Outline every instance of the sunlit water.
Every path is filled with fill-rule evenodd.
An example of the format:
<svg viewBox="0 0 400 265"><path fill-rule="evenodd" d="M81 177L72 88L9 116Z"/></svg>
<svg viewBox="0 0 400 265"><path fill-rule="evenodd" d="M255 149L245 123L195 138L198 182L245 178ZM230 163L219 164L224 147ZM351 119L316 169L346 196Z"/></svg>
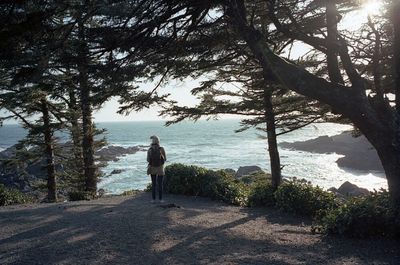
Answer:
<svg viewBox="0 0 400 265"><path fill-rule="evenodd" d="M250 130L240 133L234 133L234 130L239 128L238 120L223 120L219 121L200 121L196 123L186 122L164 128L163 123L159 121L149 122L98 123L98 127L107 129L106 137L110 145L129 146L148 145L150 136L155 134L161 138L161 145L165 147L168 159L167 164L175 163L194 164L213 169L229 168L236 169L240 166L257 165L269 172L269 160L267 154L267 145L266 140L259 137L259 133L254 130ZM388 188L383 172L350 171L339 168L335 161L342 155L332 154L318 154L300 151L280 149L281 161L284 166L282 173L286 177L296 177L306 179L317 185L327 188L334 186L338 188L345 180L366 188L371 189ZM100 182L98 186L104 189L109 193L117 194L130 189L144 189L149 182L149 178L146 174L146 152L141 151L135 154L125 156L116 162L111 162L104 170L105 176ZM349 125L323 124L312 125L297 131L278 137L278 142L288 142L303 141L324 135L333 136L351 128ZM18 126L5 126L0 129L0 148L8 147L24 135ZM120 174L110 175L113 169L126 170Z"/></svg>

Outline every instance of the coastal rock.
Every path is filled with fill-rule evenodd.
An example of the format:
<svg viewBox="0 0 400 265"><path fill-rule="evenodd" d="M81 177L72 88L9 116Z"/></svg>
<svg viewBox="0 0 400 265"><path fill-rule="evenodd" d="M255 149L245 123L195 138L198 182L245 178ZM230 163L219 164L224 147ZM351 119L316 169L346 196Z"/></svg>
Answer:
<svg viewBox="0 0 400 265"><path fill-rule="evenodd" d="M134 154L139 151L143 151L145 147L143 146L139 146L125 147L119 146L109 145L97 151L95 154L101 161L118 161L118 158L124 156L128 154Z"/></svg>
<svg viewBox="0 0 400 265"><path fill-rule="evenodd" d="M347 181L346 181L337 189L337 193L341 194L347 197L352 197L369 195L370 193L367 189L359 187L358 186Z"/></svg>
<svg viewBox="0 0 400 265"><path fill-rule="evenodd" d="M345 201L347 197L344 195L340 193L339 192L337 188L333 187L330 188L326 191L332 192L336 197L337 198L342 201Z"/></svg>
<svg viewBox="0 0 400 265"><path fill-rule="evenodd" d="M347 155L344 157L337 159L336 162L337 163L339 167L352 169L363 170L367 171L370 170L379 171L383 171L383 167L382 166L379 158L376 154L375 150L373 150L373 154L370 150L370 152L366 152L361 155Z"/></svg>
<svg viewBox="0 0 400 265"><path fill-rule="evenodd" d="M335 136L321 136L317 138L305 141L301 141L292 143L284 142L279 144L280 147L288 149L292 149L309 152L325 154L328 153L335 153L343 155L345 156L336 161L339 167L343 168L367 171L372 170L383 171L382 165L376 151L364 136L353 137L351 132L347 131Z"/></svg>
<svg viewBox="0 0 400 265"><path fill-rule="evenodd" d="M0 152L0 159L5 159L9 158L13 156L16 150L16 147L14 146L12 146Z"/></svg>
<svg viewBox="0 0 400 265"><path fill-rule="evenodd" d="M238 171L236 173L235 177L238 178L248 175L258 172L263 170L258 166L242 166L244 167L239 167Z"/></svg>
<svg viewBox="0 0 400 265"><path fill-rule="evenodd" d="M127 170L125 169L114 169L110 174L110 175L119 174Z"/></svg>
<svg viewBox="0 0 400 265"><path fill-rule="evenodd" d="M338 189L334 187L332 187L328 189L326 190L334 193L338 193Z"/></svg>
<svg viewBox="0 0 400 265"><path fill-rule="evenodd" d="M106 193L105 189L101 189L103 188L99 189L97 193L98 197L103 197Z"/></svg>
<svg viewBox="0 0 400 265"><path fill-rule="evenodd" d="M340 148L340 145L336 144L332 138L333 137L325 136L320 136L320 137L313 139L312 139L305 141L300 141L291 143L287 142L283 142L278 145L282 147L283 148L290 149L294 149L308 152L321 153L332 153L335 151L332 149L336 149Z"/></svg>

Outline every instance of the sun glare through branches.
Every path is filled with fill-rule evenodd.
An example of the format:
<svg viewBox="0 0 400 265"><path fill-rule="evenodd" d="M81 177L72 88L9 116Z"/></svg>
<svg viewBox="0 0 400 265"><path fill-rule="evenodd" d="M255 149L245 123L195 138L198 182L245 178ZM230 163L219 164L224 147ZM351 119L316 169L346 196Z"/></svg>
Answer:
<svg viewBox="0 0 400 265"><path fill-rule="evenodd" d="M367 15L377 15L381 13L382 5L382 1L380 0L364 0L362 4L362 12Z"/></svg>

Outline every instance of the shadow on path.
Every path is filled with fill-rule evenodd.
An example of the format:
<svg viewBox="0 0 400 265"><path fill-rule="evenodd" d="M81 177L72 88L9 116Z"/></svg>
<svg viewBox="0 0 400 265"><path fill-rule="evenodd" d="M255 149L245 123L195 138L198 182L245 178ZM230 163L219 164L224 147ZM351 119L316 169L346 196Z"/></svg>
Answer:
<svg viewBox="0 0 400 265"><path fill-rule="evenodd" d="M235 207L201 198L170 195L167 200L181 206L181 208L162 208L149 202L149 194L140 193L132 197L119 196L91 201L34 205L30 207L10 207L0 208L0 264L283 264L399 264L400 248L398 242L387 240L377 240L373 241L344 239L318 236L310 233L309 220L285 215L274 209Z"/></svg>

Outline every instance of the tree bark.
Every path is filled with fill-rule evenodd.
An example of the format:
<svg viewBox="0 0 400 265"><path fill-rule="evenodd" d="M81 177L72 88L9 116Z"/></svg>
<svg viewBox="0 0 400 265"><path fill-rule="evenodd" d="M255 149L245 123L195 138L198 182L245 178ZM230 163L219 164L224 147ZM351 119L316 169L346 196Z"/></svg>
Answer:
<svg viewBox="0 0 400 265"><path fill-rule="evenodd" d="M83 22L81 20L78 24L78 35L80 43L78 54L78 61L79 81L81 102L82 122L82 134L83 132L82 144L84 167L85 186L85 190L95 197L97 190L97 180L96 167L94 161L94 140L93 131L92 112L91 91L89 86L88 69L88 57L87 59L88 48L85 39L85 35Z"/></svg>
<svg viewBox="0 0 400 265"><path fill-rule="evenodd" d="M328 73L331 81L342 84L344 83L343 77L342 77L339 66L338 57L336 50L338 39L337 22L338 24L338 14L335 1L326 1L326 12L327 34L327 51L326 49L327 61Z"/></svg>
<svg viewBox="0 0 400 265"><path fill-rule="evenodd" d="M389 143L387 148L381 147L383 148L377 148L377 152L379 156L387 178L389 190L396 207L400 210L400 162L399 164L400 159L400 155L399 151L395 149L393 145Z"/></svg>
<svg viewBox="0 0 400 265"><path fill-rule="evenodd" d="M45 153L47 176L48 202L57 202L56 184L56 180L54 160L54 154L52 136L52 131L50 123L50 119L48 107L46 100L42 98L41 102L41 106L43 125L44 130L43 131L44 135Z"/></svg>
<svg viewBox="0 0 400 265"><path fill-rule="evenodd" d="M268 150L270 159L271 177L271 181L273 189L276 190L281 182L281 167L279 154L277 140L275 122L275 118L272 101L272 95L270 91L264 91L264 99L265 117L267 129L268 146Z"/></svg>
<svg viewBox="0 0 400 265"><path fill-rule="evenodd" d="M392 22L394 30L394 65L395 75L394 73L395 81L395 96L396 110L394 116L393 123L394 131L392 139L392 143L393 151L388 154L382 154L382 156L388 157L385 159L392 162L382 161L386 173L391 175L390 179L387 175L388 181L389 189L396 198L396 202L400 212L400 1L395 1L393 9L392 18Z"/></svg>
<svg viewBox="0 0 400 265"><path fill-rule="evenodd" d="M374 47L374 51L372 61L372 68L373 76L375 91L380 102L384 103L384 93L382 89L382 82L381 61L381 56L382 58L381 51L382 44L381 41L381 36L379 32L375 27L374 23L370 17L368 17L368 24L375 36Z"/></svg>
<svg viewBox="0 0 400 265"><path fill-rule="evenodd" d="M72 147L74 160L73 163L77 175L77 179L73 182L76 186L75 188L79 189L79 190L83 189L85 185L84 166L83 156L81 134L82 136L81 129L79 123L79 106L78 106L74 88L70 88L69 95L69 109L70 121L71 125L70 130L72 141L73 146Z"/></svg>
<svg viewBox="0 0 400 265"><path fill-rule="evenodd" d="M395 88L396 104L397 114L400 115L400 3L399 1L395 1L392 13L392 21L394 32L394 58L393 56L394 63L395 75L394 73L395 79Z"/></svg>

